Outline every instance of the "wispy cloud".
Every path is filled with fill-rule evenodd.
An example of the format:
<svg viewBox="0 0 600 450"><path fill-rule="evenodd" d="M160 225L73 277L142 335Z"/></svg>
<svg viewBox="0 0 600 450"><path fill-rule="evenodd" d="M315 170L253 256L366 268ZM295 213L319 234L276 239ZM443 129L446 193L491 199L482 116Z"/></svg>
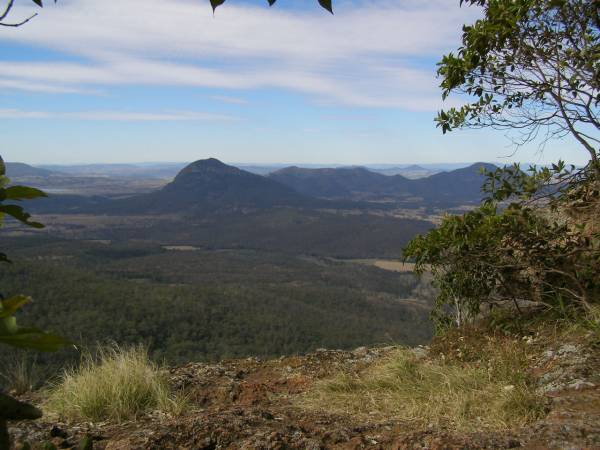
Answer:
<svg viewBox="0 0 600 450"><path fill-rule="evenodd" d="M49 61L0 61L0 72L3 77L19 81L21 85L13 84L14 90L45 86L47 91L65 89L76 91L118 85L149 85L207 87L227 89L279 88L302 92L310 95L320 102L369 107L391 107L412 110L434 110L440 106L440 96L431 64L423 64L424 59L437 57L458 41L461 25L477 14L475 9L459 9L454 0L390 0L378 2L341 2L334 17L315 9L313 13L228 3L219 9L214 19L209 8L195 0L121 0L117 2L99 2L95 0L64 0L56 7L46 8L41 16L17 33L0 33L0 40L43 47L70 55L71 62ZM72 62L73 55L82 61Z"/></svg>
<svg viewBox="0 0 600 450"><path fill-rule="evenodd" d="M233 121L237 119L231 116L210 113L189 111L152 113L144 112L100 111L60 112L38 111L32 111L12 109L0 109L0 119L58 119L100 121L134 121L138 122L161 121Z"/></svg>
<svg viewBox="0 0 600 450"><path fill-rule="evenodd" d="M5 92L16 90L18 91L37 92L56 94L86 94L95 93L94 91L80 88L62 86L58 84L52 84L27 81L23 80L8 79L0 77L0 88Z"/></svg>
<svg viewBox="0 0 600 450"><path fill-rule="evenodd" d="M218 95L212 95L214 96L210 96L210 98L216 101L224 103L231 104L242 105L250 103L245 99L237 97Z"/></svg>

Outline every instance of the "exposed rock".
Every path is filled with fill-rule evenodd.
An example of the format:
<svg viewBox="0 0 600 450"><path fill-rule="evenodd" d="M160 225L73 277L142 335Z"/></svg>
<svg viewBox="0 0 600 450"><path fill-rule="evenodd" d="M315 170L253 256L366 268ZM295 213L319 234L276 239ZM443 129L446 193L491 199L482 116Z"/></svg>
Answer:
<svg viewBox="0 0 600 450"><path fill-rule="evenodd" d="M522 448L527 449L600 448L600 421L599 356L597 351L578 344L565 342L558 348L541 348L532 369L538 378L538 390L548 396L548 416L526 429L501 432L461 433L429 424L404 423L396 420L376 419L377 415L366 418L330 414L325 407L321 412L301 410L294 404L294 398L304 393L318 380L341 371L352 374L389 355L398 347L372 348L360 347L351 352L321 349L313 354L280 358L270 361L262 361L256 358L226 361L215 364L191 363L167 370L171 385L176 390L185 389L192 404L180 418L161 413L148 414L126 424L61 424L43 421L14 424L9 431L16 442L40 442L54 436L56 446L78 443L87 436L94 436L94 449L126 450L225 449L269 450L434 449L493 449ZM418 347L411 350L417 360L429 359L427 347ZM515 386L507 385L504 390L512 390Z"/></svg>

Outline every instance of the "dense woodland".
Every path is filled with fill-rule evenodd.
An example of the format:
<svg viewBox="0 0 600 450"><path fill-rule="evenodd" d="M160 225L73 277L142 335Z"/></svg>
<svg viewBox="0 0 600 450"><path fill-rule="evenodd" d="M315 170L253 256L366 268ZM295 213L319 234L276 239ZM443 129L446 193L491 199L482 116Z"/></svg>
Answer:
<svg viewBox="0 0 600 450"><path fill-rule="evenodd" d="M207 250L185 251L167 250L154 242L104 243L40 236L6 239L3 245L11 254L15 262L2 268L0 279L5 295L22 293L36 300L19 314L20 323L36 325L70 338L82 348L94 346L96 342L146 343L154 357L171 363L245 356L276 356L306 352L320 347L335 348L352 348L367 344L403 343L414 344L427 342L432 332L428 317L431 294L427 282L421 282L410 273L398 273L352 262L285 253L250 250ZM40 363L51 361L54 366L77 360L79 353L71 348L52 356L36 355Z"/></svg>

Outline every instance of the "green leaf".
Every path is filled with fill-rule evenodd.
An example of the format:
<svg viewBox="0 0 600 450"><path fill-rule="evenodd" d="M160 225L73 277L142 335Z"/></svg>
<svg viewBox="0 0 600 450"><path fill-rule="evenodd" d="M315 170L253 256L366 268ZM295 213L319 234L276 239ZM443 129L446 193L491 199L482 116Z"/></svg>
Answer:
<svg viewBox="0 0 600 450"><path fill-rule="evenodd" d="M38 189L25 186L12 186L4 189L5 199L14 200L22 200L33 199L43 197L47 197L47 194L42 191Z"/></svg>
<svg viewBox="0 0 600 450"><path fill-rule="evenodd" d="M333 14L332 3L332 1L330 0L319 0L319 3L321 6L332 14Z"/></svg>
<svg viewBox="0 0 600 450"><path fill-rule="evenodd" d="M7 317L12 315L24 305L31 302L32 300L31 298L23 295L18 295L5 300L0 300L0 318Z"/></svg>
<svg viewBox="0 0 600 450"><path fill-rule="evenodd" d="M34 3L40 7L44 7L43 6L42 0L32 0Z"/></svg>
<svg viewBox="0 0 600 450"><path fill-rule="evenodd" d="M14 316L9 316L7 317L0 318L0 336L6 336L11 335L17 332L18 330L16 319Z"/></svg>
<svg viewBox="0 0 600 450"><path fill-rule="evenodd" d="M0 205L0 213L4 213L9 215L21 222L25 224L34 228L44 228L44 225L40 223L31 221L29 220L31 216L30 214L25 212L21 206L15 205Z"/></svg>
<svg viewBox="0 0 600 450"><path fill-rule="evenodd" d="M210 0L210 1L213 11L214 12L218 6L222 5L225 1L226 0Z"/></svg>
<svg viewBox="0 0 600 450"><path fill-rule="evenodd" d="M5 335L0 335L0 343L8 344L15 347L33 349L46 352L53 352L61 349L62 348L73 344L72 342L57 335L46 333L36 328L19 328L16 333Z"/></svg>
<svg viewBox="0 0 600 450"><path fill-rule="evenodd" d="M325 9L331 13L333 14L332 4L332 0L318 0L320 5ZM216 8L223 4L226 0L210 0L211 5L213 9L213 13L216 9ZM273 6L276 2L276 0L267 0L269 5L269 6Z"/></svg>

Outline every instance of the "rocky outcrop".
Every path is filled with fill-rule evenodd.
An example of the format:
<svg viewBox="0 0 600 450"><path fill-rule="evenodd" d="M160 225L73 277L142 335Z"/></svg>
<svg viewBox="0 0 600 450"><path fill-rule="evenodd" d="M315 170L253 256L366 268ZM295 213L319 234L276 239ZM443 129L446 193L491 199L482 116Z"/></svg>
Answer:
<svg viewBox="0 0 600 450"><path fill-rule="evenodd" d="M235 449L239 450L328 449L348 450L369 449L499 449L514 448L537 449L587 449L600 448L600 357L591 337L586 341L563 342L550 347L529 337L532 348L539 348L538 357L532 361L532 370L538 381L538 391L547 397L548 415L527 428L501 432L460 433L456 431L394 420L362 419L349 414L343 415L329 413L325 404L320 411L301 409L296 401L320 379L340 372L353 375L397 351L397 347L370 348L360 347L353 351L320 350L305 356L293 356L264 361L257 358L223 361L215 364L193 363L167 369L172 389L188 393L189 407L179 418L160 413L152 413L123 424L91 423L66 424L49 417L40 422L15 425L10 430L17 442L51 440L58 448L69 448L85 438L97 449L123 450L128 449ZM412 350L416 359L425 363L430 356L427 347L418 347Z"/></svg>

